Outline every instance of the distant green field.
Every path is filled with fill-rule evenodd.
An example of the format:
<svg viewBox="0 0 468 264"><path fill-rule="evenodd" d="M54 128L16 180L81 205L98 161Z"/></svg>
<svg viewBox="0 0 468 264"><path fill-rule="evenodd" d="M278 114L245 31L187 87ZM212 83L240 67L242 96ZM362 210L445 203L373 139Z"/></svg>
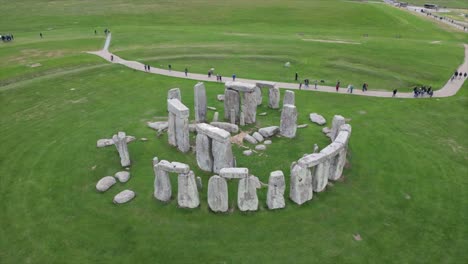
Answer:
<svg viewBox="0 0 468 264"><path fill-rule="evenodd" d="M279 169L284 171L289 195L289 165L304 154L312 152L315 142L321 149L329 143L319 127L308 120L309 112L321 113L330 122L334 114L344 115L353 128L348 159L343 178L302 206L297 206L287 198L287 208L276 211L266 210L266 188L258 190L260 210L254 213L241 213L236 207L237 184L229 183L230 214L210 213L206 201L206 185L211 174L198 170L194 153L183 154L167 144L167 133L159 136L145 125L147 121L165 120L167 89L180 86L183 103L193 112L193 81L148 74L110 63L83 52L102 48L104 41L103 29L110 28L113 34L112 51L125 58L176 69L204 73L212 67L224 75L235 73L241 77L291 82L296 71L304 78L320 78L332 85L338 78L344 83L370 82L370 89L398 89L401 93L416 83L441 87L463 59L462 43L468 43L467 35L380 3L361 3L334 0L312 1L247 0L231 1L199 0L189 1L111 0L57 1L34 0L11 1L1 0L0 33L14 33L15 41L0 44L0 249L0 263L291 263L464 263L468 256L468 192L468 114L468 83L452 98L420 99L375 98L304 91L296 91L299 124L309 124L307 128L299 129L295 139L273 137L273 142L262 155L242 156L243 147L233 146L238 166L244 166L266 183L270 172ZM200 208L189 210L178 209L176 199L165 205L154 199L152 161L154 157L187 163L204 182ZM129 143L132 177L127 184L117 184L104 194L95 192L95 184L101 178L121 170L115 147L96 148L96 139L110 137L118 131L149 140ZM257 110L268 114L258 117L257 124L241 128L248 132L260 127L279 124L280 112L269 108L264 104ZM208 104L217 108L223 117L223 104L214 98L225 90L222 84L206 83ZM138 195L131 203L119 206L112 204L112 196L125 189L133 189ZM310 40L341 40L360 44L324 43ZM172 174L173 194L177 193L176 177ZM362 241L355 240L353 235L361 235ZM291 61L291 69L282 66Z"/></svg>
<svg viewBox="0 0 468 264"><path fill-rule="evenodd" d="M421 6L427 3L430 4L435 4L439 6L440 7L459 8L468 8L468 2L464 0L435 0L431 1L421 0L409 0L409 1L405 1L407 2L413 4L417 5L421 5ZM404 1L401 2L406 2Z"/></svg>

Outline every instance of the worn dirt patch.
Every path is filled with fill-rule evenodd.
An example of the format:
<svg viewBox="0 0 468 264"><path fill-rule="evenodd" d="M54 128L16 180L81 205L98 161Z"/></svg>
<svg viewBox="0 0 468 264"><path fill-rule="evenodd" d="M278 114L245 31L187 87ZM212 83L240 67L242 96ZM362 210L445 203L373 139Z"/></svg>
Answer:
<svg viewBox="0 0 468 264"><path fill-rule="evenodd" d="M248 134L244 132L242 132L230 138L231 143L234 144L241 146L243 146L243 141L244 137Z"/></svg>

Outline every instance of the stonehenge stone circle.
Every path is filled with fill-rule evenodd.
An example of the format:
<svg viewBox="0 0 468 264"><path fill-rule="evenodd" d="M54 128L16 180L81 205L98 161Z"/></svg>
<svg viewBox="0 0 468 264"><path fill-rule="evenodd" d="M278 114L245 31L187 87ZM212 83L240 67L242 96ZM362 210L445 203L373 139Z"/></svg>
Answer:
<svg viewBox="0 0 468 264"><path fill-rule="evenodd" d="M177 99L168 99L167 102L169 115L168 128L168 136L169 144L175 146L182 152L187 152L190 150L189 137L189 109L184 105Z"/></svg>
<svg viewBox="0 0 468 264"><path fill-rule="evenodd" d="M282 171L278 170L270 173L268 184L267 201L267 205L270 210L282 208L286 207L285 206L285 201L284 196L285 188L286 188L284 175Z"/></svg>
<svg viewBox="0 0 468 264"><path fill-rule="evenodd" d="M209 179L208 186L208 194L207 192L208 200L208 204L210 209L214 212L228 212L228 188L226 180L218 175L214 175Z"/></svg>
<svg viewBox="0 0 468 264"><path fill-rule="evenodd" d="M189 171L188 173L180 173L178 176L178 203L179 207L184 208L194 208L198 207L200 203L199 198L197 185L193 171Z"/></svg>
<svg viewBox="0 0 468 264"><path fill-rule="evenodd" d="M97 182L96 187L97 191L102 192L104 192L111 188L116 182L116 180L114 177L110 176L105 176Z"/></svg>
<svg viewBox="0 0 468 264"><path fill-rule="evenodd" d="M287 104L283 106L283 109L281 113L280 134L281 135L288 138L294 138L296 134L297 128L297 111L295 106L293 105Z"/></svg>
<svg viewBox="0 0 468 264"><path fill-rule="evenodd" d="M289 104L291 105L295 105L295 93L293 91L287 90L286 92L285 90L283 101L283 105Z"/></svg>
<svg viewBox="0 0 468 264"><path fill-rule="evenodd" d="M113 135L112 139L116 147L120 157L121 161L121 166L124 167L130 166L130 159L127 145L127 141L125 132L118 132L118 134L117 135Z"/></svg>
<svg viewBox="0 0 468 264"><path fill-rule="evenodd" d="M225 118L236 124L241 121L241 113L243 113L243 117L244 119L242 123L248 124L252 124L256 122L257 98L255 92L255 85L247 83L237 82L225 82L225 97L224 104ZM234 114L231 113L232 109L234 109Z"/></svg>
<svg viewBox="0 0 468 264"><path fill-rule="evenodd" d="M194 104L195 112L194 110L195 116L195 121L198 123L202 122L206 122L207 104L206 90L204 85L201 81L194 86Z"/></svg>
<svg viewBox="0 0 468 264"><path fill-rule="evenodd" d="M114 176L115 178L119 180L119 182L124 183L128 181L130 177L130 173L127 171L119 171L121 172L117 172Z"/></svg>
<svg viewBox="0 0 468 264"><path fill-rule="evenodd" d="M225 130L203 123L197 124L197 130L196 151L197 163L200 168L205 171L212 171L218 173L223 168L233 167L233 161L234 159L230 140L230 134Z"/></svg>
<svg viewBox="0 0 468 264"><path fill-rule="evenodd" d="M134 191L128 189L121 192L114 196L113 203L117 204L121 204L126 203L130 201L136 196Z"/></svg>

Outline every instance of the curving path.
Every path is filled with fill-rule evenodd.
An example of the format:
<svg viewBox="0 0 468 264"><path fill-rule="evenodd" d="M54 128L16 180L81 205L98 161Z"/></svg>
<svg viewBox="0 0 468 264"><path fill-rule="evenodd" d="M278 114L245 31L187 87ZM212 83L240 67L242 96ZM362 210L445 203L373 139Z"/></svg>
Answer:
<svg viewBox="0 0 468 264"><path fill-rule="evenodd" d="M112 53L108 50L111 39L111 34L108 34L103 50L88 53L96 55L110 62L113 55L113 63L121 64L133 69L141 71L144 71L144 64L136 61L130 61L123 59ZM164 69L151 67L150 73L173 77L208 82L216 82L215 76L209 77L205 74L188 73L186 77L184 72L175 71L171 71ZM462 86L466 79L467 78L458 78L452 81L449 79L445 85L440 89L434 92L433 97L447 97L455 95ZM392 92L388 91L377 91L369 90L363 93L360 87L355 87L352 95L379 97L392 97ZM339 93L347 93L347 88L340 88L338 92L336 91L335 87L318 85L318 90L314 89L313 83L309 88L302 90L307 90L319 92ZM457 68L458 72L468 72L468 45L464 43L465 51L464 63ZM290 89L297 89L299 88L297 83L293 83L275 82L279 88ZM236 81L250 83L254 84L262 80L245 79L241 78L236 78ZM402 93L398 92L396 97L401 98L414 98L412 93ZM231 80L231 77L223 77L223 82Z"/></svg>

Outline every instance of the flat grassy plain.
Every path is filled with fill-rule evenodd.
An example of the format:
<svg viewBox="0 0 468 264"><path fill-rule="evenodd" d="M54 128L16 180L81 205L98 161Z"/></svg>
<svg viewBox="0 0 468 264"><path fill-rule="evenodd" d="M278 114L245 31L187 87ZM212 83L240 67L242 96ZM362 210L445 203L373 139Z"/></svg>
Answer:
<svg viewBox="0 0 468 264"><path fill-rule="evenodd" d="M466 1L462 0L436 0L432 1L420 0L409 0L411 1L406 1L408 2L415 5L419 5L421 6L427 3L434 4L438 5L439 7L458 8L463 8L468 9L468 4Z"/></svg>
<svg viewBox="0 0 468 264"><path fill-rule="evenodd" d="M146 125L147 121L163 120L167 116L165 100L168 88L181 87L183 103L193 110L193 81L146 74L118 65L111 65L82 51L99 49L103 44L102 29L111 28L114 40L110 48L123 57L164 65L171 62L176 70L189 62L191 71L214 65L204 54L217 55L215 68L240 72L248 62L255 66L245 70L245 77L285 80L304 56L300 51L315 53L304 42L287 40L284 36L304 32L304 36L321 30L328 35L319 38L344 38L352 40L357 27L380 36L381 47L357 50L357 45L316 46L321 51L316 60L323 66L324 74L337 75L337 68L328 67L324 55L333 54L349 63L348 53L367 60L382 58L377 67L382 74L373 75L352 65L338 72L351 80L374 78L378 84L393 83L393 72L410 83L417 82L420 74L442 83L462 59L461 43L466 40L466 35L443 30L437 25L384 5L328 1L268 1L238 1L229 4L217 1L159 2L142 1L137 5L119 1L53 1L21 1L21 3L0 2L8 15L0 17L0 25L9 25L8 32L15 33L15 43L0 44L0 133L3 143L0 152L0 263L286 263L460 263L468 258L468 209L467 181L468 169L468 83L454 97L426 100L372 98L344 95L295 91L300 121L310 126L298 130L297 139L275 138L263 156L243 157L241 147L234 147L238 165L247 167L265 183L271 171L281 169L286 175L289 195L289 166L317 143L321 148L329 143L318 127L308 121L308 113L319 112L330 121L334 114L343 114L353 127L348 165L344 172L344 178L303 206L297 206L288 200L286 209L272 212L265 209L266 188L258 191L261 204L259 212L244 214L236 209L236 182L230 183L229 197L232 213L217 215L209 212L206 201L206 184L210 175L197 169L194 153L184 155L168 145L166 133L159 138ZM165 205L153 199L153 174L151 163L153 156L188 163L204 183L200 208L193 210L178 209L176 199ZM96 139L109 137L119 130L150 141L129 143L132 179L126 184L117 184L104 194L94 191L97 180L120 170L119 159L114 147L96 149ZM269 115L258 118L258 127L279 124L280 113L269 109L263 104L258 111ZM137 197L131 203L119 206L112 205L112 196L125 189L137 191ZM209 105L222 109L222 103L214 99L224 88L220 84L206 83ZM407 44L392 37L398 31L408 35ZM225 34L254 33L259 39ZM289 69L281 68L284 60L289 59L294 66ZM440 45L426 44L431 38L444 40ZM343 25L335 20L344 16L352 23ZM176 178L173 174L173 194L177 191ZM393 27L387 25L389 16L394 19ZM44 40L37 39L40 31L44 32ZM35 63L42 63L40 67L28 67ZM290 71L281 77L279 70ZM352 238L358 233L363 241ZM328 8L334 3L336 13ZM101 35L94 36L94 27ZM270 59L258 59L268 54ZM444 73L428 70L441 69Z"/></svg>

